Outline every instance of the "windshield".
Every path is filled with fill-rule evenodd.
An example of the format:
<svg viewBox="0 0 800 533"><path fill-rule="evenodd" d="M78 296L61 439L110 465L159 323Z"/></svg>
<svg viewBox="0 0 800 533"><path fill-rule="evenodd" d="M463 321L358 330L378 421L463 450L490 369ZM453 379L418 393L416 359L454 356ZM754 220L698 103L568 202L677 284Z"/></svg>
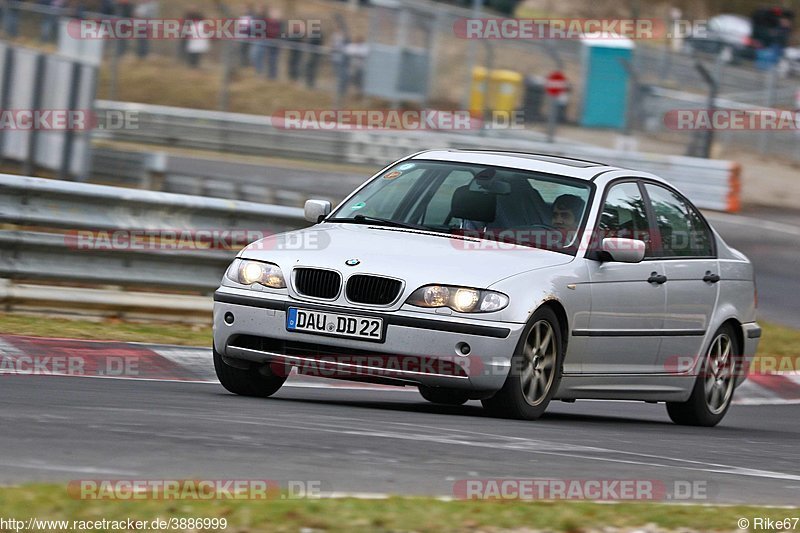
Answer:
<svg viewBox="0 0 800 533"><path fill-rule="evenodd" d="M588 184L578 180L526 171L471 164L429 161L412 161L396 165L368 184L339 208L328 220L387 224L507 242L574 254L578 231L586 214L591 189Z"/></svg>

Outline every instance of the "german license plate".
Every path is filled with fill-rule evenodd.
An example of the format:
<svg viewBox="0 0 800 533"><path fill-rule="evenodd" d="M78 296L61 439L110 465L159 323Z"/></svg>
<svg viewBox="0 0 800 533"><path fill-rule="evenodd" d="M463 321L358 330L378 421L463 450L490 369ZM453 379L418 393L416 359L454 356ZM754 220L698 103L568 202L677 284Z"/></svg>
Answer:
<svg viewBox="0 0 800 533"><path fill-rule="evenodd" d="M287 315L287 330L297 332L311 333L339 337L346 337L378 342L383 342L383 319L379 318L347 315L294 308L289 308Z"/></svg>

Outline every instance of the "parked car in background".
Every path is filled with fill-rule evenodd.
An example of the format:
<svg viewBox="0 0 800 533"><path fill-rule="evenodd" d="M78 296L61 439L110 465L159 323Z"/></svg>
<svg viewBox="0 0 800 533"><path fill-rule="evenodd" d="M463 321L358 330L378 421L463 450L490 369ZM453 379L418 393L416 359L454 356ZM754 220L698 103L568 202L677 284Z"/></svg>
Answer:
<svg viewBox="0 0 800 533"><path fill-rule="evenodd" d="M686 37L684 45L689 53L701 53L719 55L724 62L734 62L742 60L756 60L757 50L763 45L752 38L753 32L753 26L751 20L746 17L732 14L722 14L709 19L707 26L701 31Z"/></svg>

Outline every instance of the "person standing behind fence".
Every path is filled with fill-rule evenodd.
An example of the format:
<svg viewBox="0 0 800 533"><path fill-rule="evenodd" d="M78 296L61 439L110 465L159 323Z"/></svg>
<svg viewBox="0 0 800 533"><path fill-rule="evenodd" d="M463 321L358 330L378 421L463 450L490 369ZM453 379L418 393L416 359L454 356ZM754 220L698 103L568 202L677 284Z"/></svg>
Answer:
<svg viewBox="0 0 800 533"><path fill-rule="evenodd" d="M350 72L349 57L346 53L346 48L349 43L349 39L343 22L339 19L337 27L331 37L331 50L332 48L331 60L337 79L337 99L341 100L346 94L350 80Z"/></svg>
<svg viewBox="0 0 800 533"><path fill-rule="evenodd" d="M115 14L117 8L115 0L101 0L100 7L100 13L105 16L111 16Z"/></svg>
<svg viewBox="0 0 800 533"><path fill-rule="evenodd" d="M202 56L209 52L210 48L210 39L202 33L199 22L204 19L203 14L193 7L187 14L184 22L187 26L187 30L188 37L186 41L186 54L190 68L198 68L201 63Z"/></svg>
<svg viewBox="0 0 800 533"><path fill-rule="evenodd" d="M240 44L240 65L244 67L250 65L251 41L255 36L253 23L256 18L255 10L252 4L249 4L246 8L245 12L238 20L239 30L245 38Z"/></svg>
<svg viewBox="0 0 800 533"><path fill-rule="evenodd" d="M264 71L265 66L266 48L266 35L265 30L268 20L266 7L263 6L254 20L253 31L253 38L250 47L250 62L255 69L257 74L261 75Z"/></svg>
<svg viewBox="0 0 800 533"><path fill-rule="evenodd" d="M323 38L320 29L307 35L306 42L311 48L307 55L307 60L305 64L305 80L307 88L311 89L315 89L320 60L323 53Z"/></svg>
<svg viewBox="0 0 800 533"><path fill-rule="evenodd" d="M138 0L134 13L135 18L147 20L157 19L159 17L160 7L160 2L157 0ZM150 47L150 34L147 39L137 39L137 54L140 59L144 59L149 55Z"/></svg>
<svg viewBox="0 0 800 533"><path fill-rule="evenodd" d="M286 22L284 25L285 38L290 47L288 53L288 75L290 80L297 81L301 76L303 56L303 45L305 40L303 34L304 28L297 27L296 25L290 25Z"/></svg>
<svg viewBox="0 0 800 533"><path fill-rule="evenodd" d="M9 37L14 38L18 36L19 32L19 16L18 9L5 1L0 7L2 14L2 25L4 33Z"/></svg>
<svg viewBox="0 0 800 533"><path fill-rule="evenodd" d="M66 6L66 0L40 0L39 4L48 10L42 17L42 21L40 38L42 42L53 42L57 34L58 24L59 18Z"/></svg>
<svg viewBox="0 0 800 533"><path fill-rule="evenodd" d="M269 79L274 80L278 78L280 54L281 50L280 45L280 41L283 36L283 28L282 13L276 8L271 8L269 12L267 23L267 51L268 73Z"/></svg>
<svg viewBox="0 0 800 533"><path fill-rule="evenodd" d="M364 38L359 36L345 47L345 55L349 58L350 68L350 81L356 90L356 95L359 99L363 96L364 80L364 75L367 59L369 52L369 47Z"/></svg>
<svg viewBox="0 0 800 533"><path fill-rule="evenodd" d="M118 0L116 4L116 16L120 18L131 19L133 16L134 7L131 0ZM127 53L128 43L128 39L117 39L117 53L120 58Z"/></svg>

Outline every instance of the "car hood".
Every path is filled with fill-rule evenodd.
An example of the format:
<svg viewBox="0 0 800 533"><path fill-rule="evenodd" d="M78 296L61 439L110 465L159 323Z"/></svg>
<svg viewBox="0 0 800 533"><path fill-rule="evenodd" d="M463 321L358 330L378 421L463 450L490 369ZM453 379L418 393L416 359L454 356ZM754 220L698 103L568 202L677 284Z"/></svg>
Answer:
<svg viewBox="0 0 800 533"><path fill-rule="evenodd" d="M242 251L241 257L271 262L279 265L287 276L295 266L311 266L333 269L348 275L356 273L368 273L404 279L411 290L423 285L437 283L467 286L481 288L522 272L569 263L575 258L569 255L551 251L471 238L460 238L423 231L362 225L329 223L274 236L255 242ZM358 264L350 267L346 263L351 260L359 260Z"/></svg>

